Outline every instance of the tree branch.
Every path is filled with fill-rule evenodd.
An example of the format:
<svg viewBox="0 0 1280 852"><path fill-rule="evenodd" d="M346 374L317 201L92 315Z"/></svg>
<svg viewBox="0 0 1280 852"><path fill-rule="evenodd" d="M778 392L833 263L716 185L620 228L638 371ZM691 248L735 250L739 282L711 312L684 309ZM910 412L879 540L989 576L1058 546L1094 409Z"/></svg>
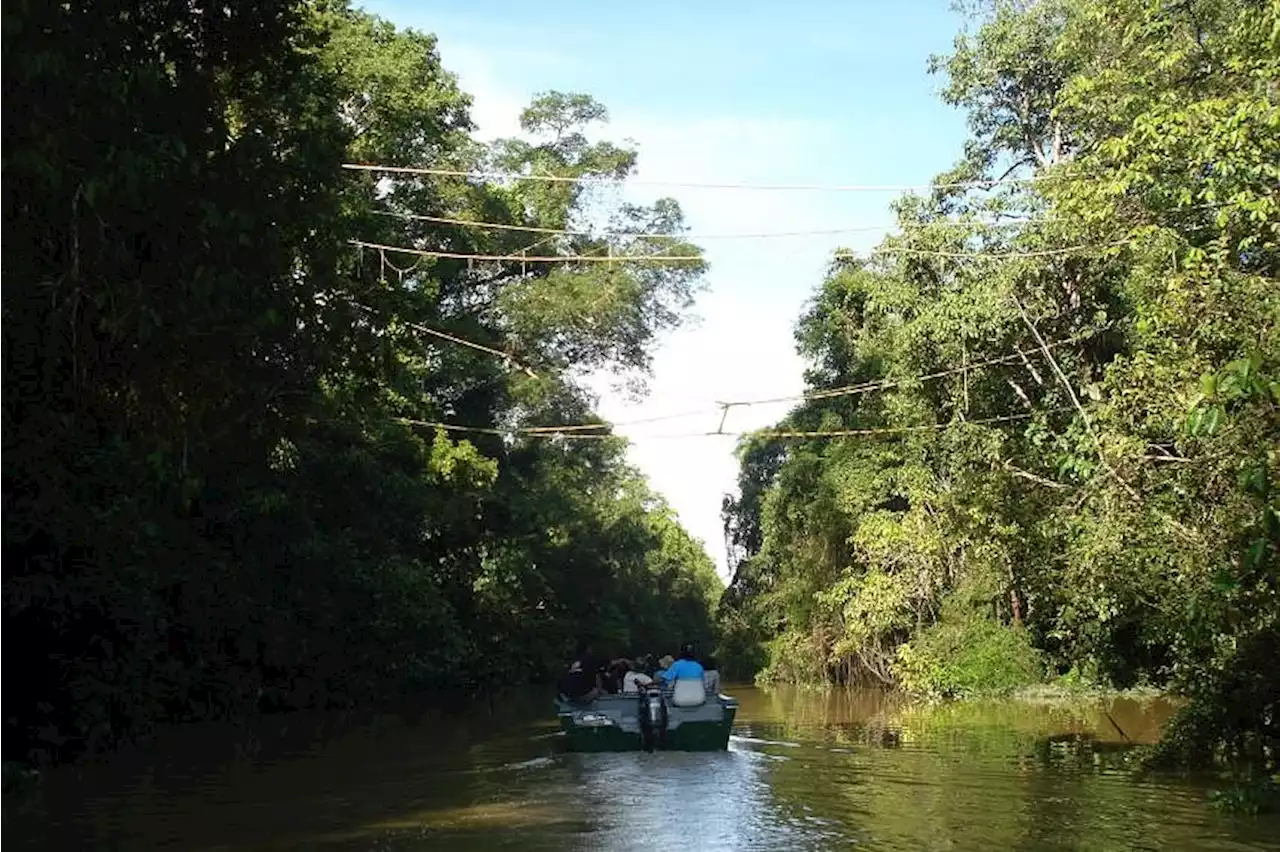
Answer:
<svg viewBox="0 0 1280 852"><path fill-rule="evenodd" d="M1059 381L1063 386L1077 411L1081 416L1087 431L1095 444L1101 463L1108 472L1134 501L1141 503L1142 499L1136 490L1123 479L1106 457L1101 440L1088 414L1080 402L1070 382L1054 357L1044 338L1030 318L1022 304L1012 292L1010 296L1019 311L1021 317L1036 340Z"/></svg>
<svg viewBox="0 0 1280 852"><path fill-rule="evenodd" d="M1054 489L1066 489L1070 487L1066 484L1046 478L1014 466L1007 460L1002 463L1004 468L1013 475Z"/></svg>

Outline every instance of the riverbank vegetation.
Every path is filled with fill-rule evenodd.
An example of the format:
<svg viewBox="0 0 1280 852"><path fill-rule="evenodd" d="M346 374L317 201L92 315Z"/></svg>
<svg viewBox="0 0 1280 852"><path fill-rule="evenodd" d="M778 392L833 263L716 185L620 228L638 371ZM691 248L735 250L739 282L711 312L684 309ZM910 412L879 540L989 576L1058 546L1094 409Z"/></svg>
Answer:
<svg viewBox="0 0 1280 852"><path fill-rule="evenodd" d="M719 605L725 658L767 681L884 684L942 697L995 693L1046 680L1111 687L1148 686L1177 691L1189 699L1167 730L1156 760L1186 764L1228 758L1274 766L1280 746L1280 684L1273 659L1280 642L1280 111L1280 7L1267 1L1209 0L1156 4L1131 0L1047 0L988 4L947 55L933 59L945 100L966 112L971 133L954 169L897 202L898 228L869 259L836 259L796 328L799 351L808 359L807 398L778 423L778 430L838 433L797 439L761 432L740 444L740 488L723 510L735 577Z"/></svg>
<svg viewBox="0 0 1280 852"><path fill-rule="evenodd" d="M705 269L673 199L637 207L606 188L344 170L343 163L426 164L463 173L493 170L623 178L636 166L636 152L597 137L607 111L587 95L542 94L522 113L520 137L482 143L468 116L469 99L439 62L434 39L331 2L149 3L7 3L4 13L4 578L5 760L43 760L108 747L161 721L237 717L260 711L349 705L411 690L508 684L544 678L586 634L602 649L663 648L684 637L708 637L720 582L704 550L624 459L624 443L599 429L567 435L526 431L596 420L582 378L593 371L642 385L656 336L683 323ZM692 260L662 264L521 263L524 251L536 256L672 253ZM467 227L429 217L590 232L578 236ZM467 260L355 247L349 241L498 258Z"/></svg>

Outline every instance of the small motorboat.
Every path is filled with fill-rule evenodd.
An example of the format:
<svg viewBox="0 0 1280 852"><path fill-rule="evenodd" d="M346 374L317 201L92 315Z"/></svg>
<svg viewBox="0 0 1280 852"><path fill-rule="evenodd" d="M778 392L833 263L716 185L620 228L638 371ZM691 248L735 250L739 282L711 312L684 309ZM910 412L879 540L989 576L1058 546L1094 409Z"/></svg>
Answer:
<svg viewBox="0 0 1280 852"><path fill-rule="evenodd" d="M726 750L738 705L737 699L722 694L708 695L701 689L683 690L680 685L698 681L677 681L674 691L651 687L639 694L607 694L586 703L576 703L559 696L556 702L557 714L570 751L583 752L656 750L707 751Z"/></svg>

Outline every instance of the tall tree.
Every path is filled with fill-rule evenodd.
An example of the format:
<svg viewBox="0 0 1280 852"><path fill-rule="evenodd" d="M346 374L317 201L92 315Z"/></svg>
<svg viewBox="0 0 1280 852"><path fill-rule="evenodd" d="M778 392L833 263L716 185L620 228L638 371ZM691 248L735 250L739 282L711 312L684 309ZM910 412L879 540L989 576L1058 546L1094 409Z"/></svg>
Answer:
<svg viewBox="0 0 1280 852"><path fill-rule="evenodd" d="M993 2L934 69L949 75L944 98L969 112L971 135L959 165L926 197L907 196L897 205L902 234L887 238L873 262L839 264L819 289L796 332L814 394L783 421L787 429L885 429L862 438L797 440L760 489L747 466L734 528L750 529L739 505L761 506L758 537L742 558L752 585L735 581L732 612L771 625L769 677L883 680L926 691L954 693L1014 685L1048 670L1124 686L1141 680L1184 690L1195 699L1168 738L1167 754L1194 761L1227 751L1275 760L1277 681L1261 660L1277 638L1276 564L1280 527L1275 446L1280 446L1280 289L1277 285L1278 34L1275 4L1205 0L1172 5L1056 0L1036 4ZM845 394L832 388L879 380L881 386ZM1016 178L981 190L955 183Z"/></svg>
<svg viewBox="0 0 1280 852"><path fill-rule="evenodd" d="M462 172L483 164L624 177L636 155L584 136L605 110L585 95L541 96L524 116L528 138L484 146L470 137L469 100L440 64L433 38L333 3L234 3L207 9L162 1L138 5L13 3L4 8L5 94L4 500L5 632L28 649L10 673L25 686L5 696L6 759L64 755L105 746L157 722L369 701L403 689L484 685L545 677L579 634L646 644L710 632L710 562L626 465L620 439L535 436L520 429L595 420L579 375L604 366L643 374L657 334L680 323L704 266L548 265L416 257L413 250L505 256L536 238L515 230L473 228L435 220L461 218L561 230L585 216L587 196L576 188L344 171L344 162L425 164ZM556 237L540 254L657 250L695 257L673 200L642 208L613 205L614 234ZM404 254L352 247L351 240L408 248Z"/></svg>

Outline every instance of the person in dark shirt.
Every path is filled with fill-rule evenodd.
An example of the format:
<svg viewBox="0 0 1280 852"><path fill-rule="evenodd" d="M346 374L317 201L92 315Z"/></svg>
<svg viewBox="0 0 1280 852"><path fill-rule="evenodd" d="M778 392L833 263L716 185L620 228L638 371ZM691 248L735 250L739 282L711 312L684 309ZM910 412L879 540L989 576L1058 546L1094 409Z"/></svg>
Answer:
<svg viewBox="0 0 1280 852"><path fill-rule="evenodd" d="M592 654L589 642L583 640L578 643L574 658L565 674L560 679L558 687L561 694L573 702L588 703L604 693L601 676L602 662Z"/></svg>
<svg viewBox="0 0 1280 852"><path fill-rule="evenodd" d="M617 694L623 692L624 680L627 673L632 670L633 663L625 658L618 658L610 661L603 677L604 690L610 694Z"/></svg>

